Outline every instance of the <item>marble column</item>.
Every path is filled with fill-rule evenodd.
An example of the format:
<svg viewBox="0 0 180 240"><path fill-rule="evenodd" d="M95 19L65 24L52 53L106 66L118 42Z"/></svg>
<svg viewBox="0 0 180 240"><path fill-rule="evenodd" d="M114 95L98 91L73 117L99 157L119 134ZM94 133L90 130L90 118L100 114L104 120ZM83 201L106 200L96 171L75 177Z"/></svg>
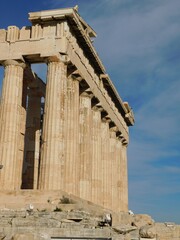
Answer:
<svg viewBox="0 0 180 240"><path fill-rule="evenodd" d="M65 183L64 190L69 193L71 193L77 195L79 194L79 185L78 181L79 173L79 81L71 76L69 76L67 80L67 122L66 130L67 128L66 134L67 138L66 147L66 152L65 173Z"/></svg>
<svg viewBox="0 0 180 240"><path fill-rule="evenodd" d="M101 108L94 106L92 109L92 129L91 133L92 143L92 201L93 203L101 205L102 203L102 171L101 144Z"/></svg>
<svg viewBox="0 0 180 240"><path fill-rule="evenodd" d="M83 92L80 96L80 110L79 114L80 122L80 139L79 137L80 145L80 172L79 177L80 197L84 199L92 201L91 200L91 189L92 159L92 155L91 134L92 134L91 127L91 123L92 119L91 118L92 114L91 109L91 96L88 92Z"/></svg>
<svg viewBox="0 0 180 240"><path fill-rule="evenodd" d="M18 148L17 165L16 179L16 186L18 186L17 189L21 188L22 186L22 175L23 167L24 155L25 137L26 119L26 112L27 94L27 83L24 79L23 81L22 92L22 100L20 100L19 107L20 105L19 110L20 117L19 120L19 138L18 136L19 141ZM22 103L22 107L21 105Z"/></svg>
<svg viewBox="0 0 180 240"><path fill-rule="evenodd" d="M41 97L36 88L30 88L28 91L28 98L27 117L26 124L25 145L24 163L23 176L23 181L22 188L29 189L37 189L38 175L39 162L40 146L40 132L41 110Z"/></svg>
<svg viewBox="0 0 180 240"><path fill-rule="evenodd" d="M111 171L111 209L115 211L117 211L118 207L118 198L117 183L118 179L117 164L117 159L116 142L116 137L117 127L114 127L110 128L110 153L111 169L112 173Z"/></svg>
<svg viewBox="0 0 180 240"><path fill-rule="evenodd" d="M103 118L101 124L101 148L102 166L102 174L103 172L102 180L102 194L103 198L102 205L106 208L110 208L111 202L111 192L110 194L111 177L110 160L109 155L110 157L109 150L109 141L110 137L109 126L109 120L105 118Z"/></svg>
<svg viewBox="0 0 180 240"><path fill-rule="evenodd" d="M123 142L122 147L122 205L123 211L127 212L128 210L128 182L127 165L127 144L124 144Z"/></svg>
<svg viewBox="0 0 180 240"><path fill-rule="evenodd" d="M117 193L117 211L123 211L123 183L124 179L123 178L123 174L122 174L124 170L122 164L122 145L121 138L118 137L120 136L117 136L116 141L116 159L117 175L116 181Z"/></svg>
<svg viewBox="0 0 180 240"><path fill-rule="evenodd" d="M123 139L118 136L116 140L117 154L117 165L118 177L117 182L118 198L118 206L117 210L120 211L127 212L128 210L128 186L127 167L127 148L125 144L123 144L122 140Z"/></svg>
<svg viewBox="0 0 180 240"><path fill-rule="evenodd" d="M48 64L48 68L46 90L45 103L44 116L41 151L40 169L39 184L39 189L54 190L63 189L64 185L64 175L65 155L66 151L65 146L66 141L65 136L66 131L65 126L66 118L65 120L66 112L67 82L67 67L64 62L60 61L50 61Z"/></svg>
<svg viewBox="0 0 180 240"><path fill-rule="evenodd" d="M18 176L19 172L18 168L22 168L22 166L19 166L18 156L19 146L19 141L20 127L19 123L21 122L20 114L22 105L22 99L23 77L23 70L26 64L17 62L13 60L9 60L4 62L5 69L1 101L1 112L0 135L0 163L3 167L0 171L0 189L11 190L19 188L21 187L17 185L17 180L15 179L20 179L21 176Z"/></svg>

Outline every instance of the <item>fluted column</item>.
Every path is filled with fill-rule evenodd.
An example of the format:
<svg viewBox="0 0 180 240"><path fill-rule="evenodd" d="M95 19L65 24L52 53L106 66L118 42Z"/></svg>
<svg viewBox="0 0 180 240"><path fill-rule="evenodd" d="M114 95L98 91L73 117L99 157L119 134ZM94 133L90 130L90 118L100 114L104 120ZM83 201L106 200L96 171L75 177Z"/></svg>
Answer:
<svg viewBox="0 0 180 240"><path fill-rule="evenodd" d="M114 127L110 128L110 158L109 158L111 162L111 209L115 211L117 211L118 207L118 194L117 187L118 175L117 166L118 168L117 159L116 142L116 135L117 127Z"/></svg>
<svg viewBox="0 0 180 240"><path fill-rule="evenodd" d="M117 210L120 211L127 212L128 210L128 186L127 167L127 148L125 144L123 143L122 138L118 137L117 137L116 141L117 157L117 169L118 177L117 182L118 198L118 206Z"/></svg>
<svg viewBox="0 0 180 240"><path fill-rule="evenodd" d="M22 186L22 175L23 167L24 155L25 137L26 119L26 109L27 91L27 84L25 80L23 81L22 92L22 99L19 104L20 106L21 104L23 105L19 107L19 131L19 138L18 136L19 141L18 148L17 165L16 179L16 186L19 186L16 188L21 188Z"/></svg>
<svg viewBox="0 0 180 240"><path fill-rule="evenodd" d="M80 186L80 197L84 199L91 200L91 189L92 159L92 155L91 134L91 95L90 95L84 91L80 96L80 147L80 182L79 180Z"/></svg>
<svg viewBox="0 0 180 240"><path fill-rule="evenodd" d="M4 62L5 69L1 101L1 112L0 135L0 162L3 167L0 171L0 188L3 189L12 190L21 187L16 185L18 181L15 179L20 179L20 176L18 176L19 171L18 168L22 168L22 166L19 166L18 155L19 146L20 120L20 116L22 100L23 73L23 71L25 64L13 60L9 60Z"/></svg>
<svg viewBox="0 0 180 240"><path fill-rule="evenodd" d="M67 66L61 61L50 61L48 64L47 82L46 89L45 105L44 116L44 121L43 126L41 156L40 166L39 187L40 189L53 190L62 189L64 185L63 183L64 175L65 153L66 153L65 146L65 126L66 118L65 120L67 85Z"/></svg>
<svg viewBox="0 0 180 240"><path fill-rule="evenodd" d="M122 175L122 145L121 140L118 136L116 139L116 155L117 161L116 159L117 163L117 181L116 185L117 189L117 202L118 206L117 207L117 211L123 211L122 196L123 198L122 180L123 182Z"/></svg>
<svg viewBox="0 0 180 240"><path fill-rule="evenodd" d="M127 212L128 210L128 182L127 165L127 146L126 144L122 144L122 205L123 211Z"/></svg>
<svg viewBox="0 0 180 240"><path fill-rule="evenodd" d="M67 128L66 134L67 138L66 147L66 152L65 173L65 185L64 190L67 192L77 195L79 194L79 184L78 180L79 174L79 82L76 78L72 78L72 76L69 76L67 80L67 124L66 128Z"/></svg>
<svg viewBox="0 0 180 240"><path fill-rule="evenodd" d="M28 101L27 116L26 125L25 146L24 162L23 177L23 181L22 188L29 189L37 189L38 175L39 160L40 146L40 131L41 109L41 96L38 94L37 89L30 88L28 91Z"/></svg>
<svg viewBox="0 0 180 240"><path fill-rule="evenodd" d="M102 168L103 178L102 176L103 181L102 186L103 198L102 205L107 208L110 208L111 200L111 195L109 191L109 187L111 180L111 170L108 168L110 167L109 160L110 162L109 155L110 157L109 150L109 139L110 135L109 130L109 121L105 118L102 119L101 128L101 148L102 154L101 152L102 162Z"/></svg>
<svg viewBox="0 0 180 240"><path fill-rule="evenodd" d="M92 202L102 205L102 168L101 149L101 109L95 106L92 109L92 130L91 134L92 140Z"/></svg>

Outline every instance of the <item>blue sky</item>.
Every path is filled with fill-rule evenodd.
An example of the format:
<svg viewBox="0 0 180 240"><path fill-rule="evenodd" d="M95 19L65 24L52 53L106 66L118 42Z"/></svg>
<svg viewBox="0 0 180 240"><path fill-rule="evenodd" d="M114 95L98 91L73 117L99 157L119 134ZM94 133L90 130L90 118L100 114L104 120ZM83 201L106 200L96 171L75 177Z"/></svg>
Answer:
<svg viewBox="0 0 180 240"><path fill-rule="evenodd" d="M136 122L134 127L130 128L130 142L128 152L129 182L129 208L136 213L146 213L151 215L157 221L173 221L180 224L180 113L180 0L175 0L63 0L24 0L18 1L10 0L1 2L0 28L5 28L9 25L16 25L20 27L31 24L28 20L28 12L58 8L79 5L79 12L84 19L94 28L98 35L94 42L94 45L122 99L129 102L134 111ZM2 68L0 68L0 79L2 79ZM35 69L40 71L39 66Z"/></svg>

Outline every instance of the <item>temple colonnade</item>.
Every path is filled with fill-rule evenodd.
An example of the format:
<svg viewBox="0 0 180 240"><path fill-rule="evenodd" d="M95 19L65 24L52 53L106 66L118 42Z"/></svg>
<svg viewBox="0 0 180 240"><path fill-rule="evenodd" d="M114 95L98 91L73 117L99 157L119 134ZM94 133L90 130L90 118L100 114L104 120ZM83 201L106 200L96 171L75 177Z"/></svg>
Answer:
<svg viewBox="0 0 180 240"><path fill-rule="evenodd" d="M37 23L36 14L32 13L30 19L33 25L30 29L30 40L26 35L27 29L20 30L16 27L10 27L5 34L0 29L0 47L4 44L7 49L17 46L23 42L32 48L33 54L23 50L23 44L21 54L17 57L16 53L6 56L5 51L0 57L0 63L4 68L4 75L0 106L0 186L2 190L36 189L43 190L62 190L115 211L128 211L127 151L128 139L128 126L133 124L132 112L127 103L123 103L117 93L108 75L104 72L100 73L92 63L92 57L88 58L83 48L77 40L71 30L71 22L67 24L66 20L47 22ZM47 78L45 84L31 69L31 63L47 63ZM53 41L57 39L56 46L59 50L47 52L46 48L41 49L43 41ZM62 53L62 46L66 39L66 54ZM45 13L47 19L54 13ZM39 49L37 41L42 41ZM38 56L36 48L42 52ZM78 16L74 9L72 13ZM42 38L38 37L40 33Z"/></svg>

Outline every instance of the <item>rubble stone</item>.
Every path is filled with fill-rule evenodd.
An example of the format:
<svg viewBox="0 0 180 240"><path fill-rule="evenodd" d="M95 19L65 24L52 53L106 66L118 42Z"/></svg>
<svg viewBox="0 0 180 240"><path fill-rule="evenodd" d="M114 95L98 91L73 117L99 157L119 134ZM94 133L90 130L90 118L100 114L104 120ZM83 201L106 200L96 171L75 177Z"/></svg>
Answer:
<svg viewBox="0 0 180 240"><path fill-rule="evenodd" d="M154 226L152 225L148 225L141 227L139 233L140 233L140 237L145 238L147 238L152 239L156 237L156 230Z"/></svg>

